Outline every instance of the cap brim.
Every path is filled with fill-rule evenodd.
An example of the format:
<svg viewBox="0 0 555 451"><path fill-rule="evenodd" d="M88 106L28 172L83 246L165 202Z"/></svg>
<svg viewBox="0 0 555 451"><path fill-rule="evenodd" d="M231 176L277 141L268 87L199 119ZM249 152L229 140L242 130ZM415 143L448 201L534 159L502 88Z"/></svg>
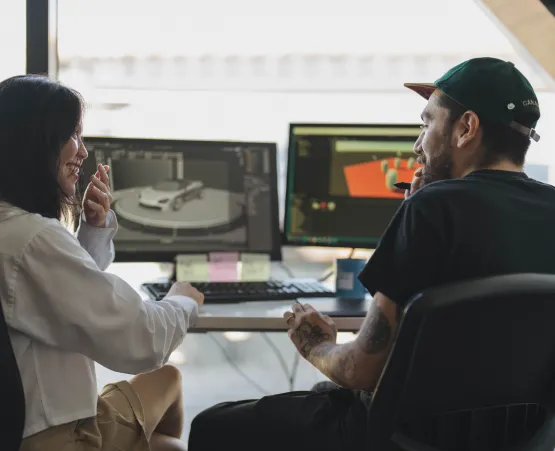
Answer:
<svg viewBox="0 0 555 451"><path fill-rule="evenodd" d="M412 90L427 100L429 99L433 92L437 89L434 84L428 83L405 83L404 86Z"/></svg>

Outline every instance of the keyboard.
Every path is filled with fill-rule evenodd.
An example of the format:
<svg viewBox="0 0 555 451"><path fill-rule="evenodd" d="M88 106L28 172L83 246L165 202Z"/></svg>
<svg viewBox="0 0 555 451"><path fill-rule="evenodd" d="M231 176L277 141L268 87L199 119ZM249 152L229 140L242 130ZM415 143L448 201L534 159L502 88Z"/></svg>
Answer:
<svg viewBox="0 0 555 451"><path fill-rule="evenodd" d="M292 300L299 298L318 298L335 297L335 293L318 281L309 279L288 279L290 280L259 282L200 282L191 284L205 295L205 303L234 303L247 301ZM171 281L161 283L146 283L141 286L153 300L160 300L165 297L171 286Z"/></svg>

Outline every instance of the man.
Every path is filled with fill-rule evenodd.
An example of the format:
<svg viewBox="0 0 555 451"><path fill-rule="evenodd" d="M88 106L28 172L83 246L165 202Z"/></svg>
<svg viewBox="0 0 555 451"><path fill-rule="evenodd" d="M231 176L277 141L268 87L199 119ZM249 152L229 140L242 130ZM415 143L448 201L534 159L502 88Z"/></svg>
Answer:
<svg viewBox="0 0 555 451"><path fill-rule="evenodd" d="M414 84L405 85L429 100L422 114L422 130L414 149L424 167L416 176L409 195L396 214L359 279L373 296L373 304L356 339L345 345L336 344L336 328L330 318L322 315L309 305L293 305L293 311L285 314L291 339L301 354L330 379L342 387L322 392L298 392L266 397L259 400L220 404L202 413L193 420L190 441L190 451L223 449L346 450L365 449L366 421L371 392L376 388L394 339L402 310L412 296L429 287L469 278L522 272L555 273L555 188L528 178L523 171L524 158L531 141L540 139L534 129L540 116L538 101L529 81L510 63L491 58L478 58L462 63L449 71L432 85Z"/></svg>

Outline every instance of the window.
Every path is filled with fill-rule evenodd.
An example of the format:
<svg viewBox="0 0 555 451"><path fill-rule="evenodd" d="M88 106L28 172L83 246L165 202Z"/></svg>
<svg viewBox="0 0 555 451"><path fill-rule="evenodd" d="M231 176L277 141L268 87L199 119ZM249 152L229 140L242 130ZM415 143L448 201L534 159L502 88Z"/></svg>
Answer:
<svg viewBox="0 0 555 451"><path fill-rule="evenodd" d="M0 80L19 74L25 73L26 43L26 30L25 26L26 20L26 10L24 1L20 1L0 0L0 42L4 43L1 53L0 74Z"/></svg>
<svg viewBox="0 0 555 451"><path fill-rule="evenodd" d="M417 122L423 101L401 87L404 80L432 81L456 63L474 56L495 56L514 61L540 90L545 88L543 83L516 54L508 40L473 2L426 0L417 4L409 0L394 0L378 4L362 0L345 0L339 3L329 0L285 0L271 4L248 0L196 0L160 0L156 3L132 0L82 0L78 2L60 2L58 7L59 37L59 78L81 91L90 105L84 131L90 135L187 139L224 139L276 141L281 151L281 169L285 167L288 123L296 121L319 122ZM540 98L545 115L539 130L543 140L532 148L530 159L543 164L555 164L553 157L545 151L554 147L555 133L548 130L546 124L553 120L555 101L552 94L542 93ZM466 33L467 23L473 23L473 34Z"/></svg>

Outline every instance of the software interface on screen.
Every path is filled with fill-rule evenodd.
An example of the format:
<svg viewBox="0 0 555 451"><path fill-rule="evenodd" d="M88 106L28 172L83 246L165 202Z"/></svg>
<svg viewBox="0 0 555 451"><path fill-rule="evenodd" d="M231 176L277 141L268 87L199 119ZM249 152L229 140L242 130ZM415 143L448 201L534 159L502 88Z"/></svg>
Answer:
<svg viewBox="0 0 555 451"><path fill-rule="evenodd" d="M414 172L419 166L416 161L413 146L420 132L419 125L396 126L376 125L313 125L293 124L290 128L285 223L285 238L288 243L374 248L404 198L404 192L393 185L399 181L411 182Z"/></svg>
<svg viewBox="0 0 555 451"><path fill-rule="evenodd" d="M110 166L109 174L113 197L112 209L118 217L119 229L114 240L117 253L168 254L226 251L272 252L277 245L277 197L275 185L275 145L231 143L165 141L88 138L85 143L89 153L85 172L91 174L100 163ZM272 195L276 197L274 210Z"/></svg>

